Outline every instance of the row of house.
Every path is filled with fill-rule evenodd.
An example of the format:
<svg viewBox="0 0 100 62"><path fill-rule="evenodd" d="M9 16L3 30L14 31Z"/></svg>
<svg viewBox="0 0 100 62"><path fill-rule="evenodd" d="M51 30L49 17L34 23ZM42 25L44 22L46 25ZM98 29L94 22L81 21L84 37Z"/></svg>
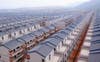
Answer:
<svg viewBox="0 0 100 62"><path fill-rule="evenodd" d="M0 41L3 41L1 42L8 40L10 40L15 37L15 38L20 36L24 34L27 34L28 32L36 30L42 27L42 25L38 23L40 20L37 20L37 22L33 22L35 21L33 20L29 21L26 21L28 22L24 21L19 23L17 23L13 25L11 24L12 25L8 25L6 26L1 28L0 31ZM41 23L42 23L42 22L41 21Z"/></svg>
<svg viewBox="0 0 100 62"><path fill-rule="evenodd" d="M70 52L72 51L75 45L75 43L76 43L78 38L82 32L82 30L85 25L82 21L83 20L79 20L76 22L71 24L67 27L65 29L61 30L58 32L51 36L47 39L39 44L39 45L32 49L28 51L28 55L31 57L25 61L28 62L26 61L32 62L66 62L68 57L69 57Z"/></svg>
<svg viewBox="0 0 100 62"><path fill-rule="evenodd" d="M42 27L38 24L29 24L28 26L26 25L22 25L22 27L18 26L18 25L12 29L12 28L8 30L4 31L0 33L0 42L4 42L5 43L7 41L12 39L23 35L24 34L26 34L32 31L34 31ZM29 28L29 26L30 26L30 27Z"/></svg>
<svg viewBox="0 0 100 62"><path fill-rule="evenodd" d="M99 62L100 60L100 17L98 16L97 16L93 24L92 34L93 32L91 42L90 52L89 50L90 54L89 52L90 55L89 56L89 62ZM97 13L97 15L98 15L98 14Z"/></svg>
<svg viewBox="0 0 100 62"><path fill-rule="evenodd" d="M29 58L25 61L28 62L26 61L31 62L67 62L67 60L70 55L70 54L74 48L75 47L76 47L79 42L78 41L78 40L80 36L83 32L84 30L88 25L90 20L88 19L89 20L83 19L85 20L79 20L76 22L70 25L66 28L49 37L49 38L39 44L39 45L32 49L28 51L28 54ZM91 15L93 14L90 14L87 16Z"/></svg>
<svg viewBox="0 0 100 62"><path fill-rule="evenodd" d="M86 41L87 41L86 38L89 38L89 37L87 37L88 33L87 33L88 29L90 29L90 28L88 28L91 25L91 22L93 19L92 18L93 18L94 14L93 12L91 12L86 16L86 18L83 19L85 22L83 22L83 24L82 24L84 27L81 29L82 31L81 31L82 33L80 34L80 36L77 38L77 43L75 44L74 49L71 51L71 53L68 59L68 62L72 62L75 61L75 62L78 62L79 61L79 62L85 62L82 59L86 60L84 58L81 58L81 54L88 54L88 52L87 53L84 53L84 48L83 47L84 47L84 44L86 45L87 43L84 43ZM89 33L89 36L91 37L90 35L93 32ZM84 24L86 24L84 25ZM88 40L89 41L89 40ZM89 45L89 44L88 44ZM88 50L89 51L89 50ZM86 51L85 52L86 52ZM86 59L87 59L87 58Z"/></svg>
<svg viewBox="0 0 100 62"><path fill-rule="evenodd" d="M0 52L1 52L1 54L3 54L3 55L1 55L3 59L7 59L7 61L4 62L9 62L9 59L10 61L16 62L21 57L22 58L22 56L24 55L23 53L24 53L25 51L24 51L25 49L23 49L27 47L27 49L30 49L34 47L36 43L40 42L40 40L43 40L43 38L48 36L56 31L56 26L52 25L47 27L45 27L36 31L32 32L26 35L16 38L16 39L10 41L5 43L5 44L1 44L1 46L0 46ZM16 61L10 60L10 58L13 58ZM5 56L5 55L9 55L3 58L3 56ZM4 53L2 53L2 51L6 51ZM18 55L17 57L16 55ZM46 34L44 35L44 34ZM22 55L20 56L20 55ZM12 56L10 57L10 56ZM49 35L48 35L49 34ZM26 44L27 44L27 45ZM15 59L16 59L16 60Z"/></svg>
<svg viewBox="0 0 100 62"><path fill-rule="evenodd" d="M5 29L4 31L0 30L1 31L0 34L0 42L6 43L8 40L12 40L12 39L25 35L23 34L27 34L33 31L37 31L36 30L41 28L45 26L49 26L50 24L54 24L62 20L60 19L62 18L52 21L47 21L39 22L41 21L32 22L34 21L30 22L21 24L19 24L12 26L8 27L10 26L7 27L10 29ZM66 17L65 20L69 18L67 17ZM70 17L69 21L71 19ZM68 20L67 23L69 22ZM72 22L71 20L70 23ZM56 21L56 22L55 23L55 21ZM37 22L38 22L38 23L37 24ZM50 23L49 24L49 22L50 22Z"/></svg>
<svg viewBox="0 0 100 62"><path fill-rule="evenodd" d="M43 28L39 29L38 30L25 35L14 39L2 44L0 44L0 52L1 60L5 62L18 62L23 60L24 61L25 56L26 58L27 52L26 54L27 50L31 50L36 44L40 43L40 41L41 41L49 36L54 33L62 29L58 26L60 25L54 24L49 25L51 26L47 26ZM62 27L64 25L63 23ZM3 52L4 51L6 52Z"/></svg>
<svg viewBox="0 0 100 62"><path fill-rule="evenodd" d="M39 42L45 39L50 35L56 32L57 32L63 28L62 26L66 25L64 26L67 27L65 26L73 22L73 19L69 18L71 19L67 19L66 18L63 23L62 20L59 20L61 21L54 24L52 24L43 28L36 30L38 31L33 31L33 30L29 33L24 35L17 38L13 37L13 39L11 40L5 39L9 42L0 43L0 61L3 62L19 62L24 61L27 55L27 51L32 50L35 45L42 42ZM69 32L73 31L74 27L75 28L76 31L77 29L75 27L76 26L78 25L76 24L81 22L82 24L78 24L80 25L79 27L82 25L84 25L84 23L80 21L80 19L83 19L81 18L80 17L79 21L74 21L76 22L68 26L71 28L67 28L64 30L69 30ZM54 45L56 42L55 41L57 41L61 39L62 39L66 36L65 33L67 32L61 32L61 33L59 32L59 34L58 33L56 38L52 38L53 36L50 37L54 40L56 40L53 42L55 42ZM15 34L13 32L17 30L13 30L10 32L14 34L14 36L16 35L20 36L19 35L24 33L22 32L26 32L24 31L20 32L22 31L20 31ZM20 28L21 30L24 29L27 31L27 30L30 31L29 27L30 29L32 26L31 27L29 26L31 25L35 25L33 24L29 23L31 24L29 25L28 24L28 29L22 28ZM63 51L67 50L66 49L66 47L63 47ZM54 46L52 47L54 47L58 45L60 43L58 43ZM70 21L65 23L64 24L65 20L68 21ZM56 57L55 59L55 61L58 56L54 56ZM7 38L8 35L7 34L5 38ZM36 26L39 28L40 25ZM58 46L57 48L61 47L62 46ZM9 35L10 38L12 35ZM55 33L54 37L56 35ZM63 33L63 35L61 34L62 33ZM60 35L60 37L58 36L59 35ZM59 55L59 57L58 60L60 57ZM62 35L63 36L64 36L63 38ZM1 40L0 42L2 42ZM61 42L60 40L59 42ZM62 24L59 24L60 23Z"/></svg>
<svg viewBox="0 0 100 62"><path fill-rule="evenodd" d="M89 52L91 45L92 32L93 28L92 30L93 27L91 26L94 24L90 23L92 24L90 25L85 38L84 40L84 44L83 42L81 49L79 53L79 56L77 58L77 62L89 62L88 58L89 60Z"/></svg>
<svg viewBox="0 0 100 62"><path fill-rule="evenodd" d="M51 16L47 16L47 17L46 16L40 17L39 15L37 18L36 16L27 16L27 17L24 17L25 15L24 16L14 16L15 17L5 16L5 17L0 17L1 23L0 23L0 29L1 27L11 26L12 25L18 24L21 23L22 24L22 23L28 23L28 22L31 22L35 20L37 21L40 21L40 20L53 20L53 19L56 19L59 18L59 16L53 16L51 17ZM4 21L4 20L6 20ZM5 22L5 21L7 21Z"/></svg>
<svg viewBox="0 0 100 62"><path fill-rule="evenodd" d="M85 37L83 44L82 43L81 50L80 49L79 54L77 58L76 62L89 62L89 57L90 53L89 55L90 51L91 43L93 32L93 26L95 19L95 13L94 13L91 18L91 22Z"/></svg>

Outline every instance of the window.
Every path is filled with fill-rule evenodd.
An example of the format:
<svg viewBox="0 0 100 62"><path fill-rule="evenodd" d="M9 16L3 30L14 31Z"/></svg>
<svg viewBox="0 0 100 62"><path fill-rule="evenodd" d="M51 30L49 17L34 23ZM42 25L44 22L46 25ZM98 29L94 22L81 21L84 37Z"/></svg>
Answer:
<svg viewBox="0 0 100 62"><path fill-rule="evenodd" d="M56 51L56 48L54 48L54 51Z"/></svg>
<svg viewBox="0 0 100 62"><path fill-rule="evenodd" d="M3 31L1 30L0 30L1 33Z"/></svg>
<svg viewBox="0 0 100 62"><path fill-rule="evenodd" d="M22 31L18 32L21 34L22 34Z"/></svg>
<svg viewBox="0 0 100 62"><path fill-rule="evenodd" d="M2 40L4 40L4 37L2 37Z"/></svg>
<svg viewBox="0 0 100 62"><path fill-rule="evenodd" d="M30 31L29 27L28 30L29 31Z"/></svg>
<svg viewBox="0 0 100 62"><path fill-rule="evenodd" d="M58 45L58 50L60 47L60 45Z"/></svg>
<svg viewBox="0 0 100 62"><path fill-rule="evenodd" d="M27 42L27 44L30 44L30 42Z"/></svg>
<svg viewBox="0 0 100 62"><path fill-rule="evenodd" d="M25 30L22 31L25 33Z"/></svg>
<svg viewBox="0 0 100 62"><path fill-rule="evenodd" d="M67 57L66 54L63 56Z"/></svg>
<svg viewBox="0 0 100 62"><path fill-rule="evenodd" d="M62 46L64 44L62 41Z"/></svg>
<svg viewBox="0 0 100 62"><path fill-rule="evenodd" d="M34 26L34 29L36 29L36 26Z"/></svg>
<svg viewBox="0 0 100 62"><path fill-rule="evenodd" d="M13 34L16 36L16 33Z"/></svg>
<svg viewBox="0 0 100 62"><path fill-rule="evenodd" d="M13 49L14 52L17 52L15 51L17 50Z"/></svg>
<svg viewBox="0 0 100 62"><path fill-rule="evenodd" d="M44 58L43 60L42 58L42 62L45 62Z"/></svg>
<svg viewBox="0 0 100 62"><path fill-rule="evenodd" d="M29 41L32 42L32 40Z"/></svg>
<svg viewBox="0 0 100 62"><path fill-rule="evenodd" d="M8 36L8 38L11 38L12 37L10 33Z"/></svg>
<svg viewBox="0 0 100 62"><path fill-rule="evenodd" d="M0 57L1 59L1 54Z"/></svg>
<svg viewBox="0 0 100 62"><path fill-rule="evenodd" d="M51 55L49 55L49 60L51 60Z"/></svg>
<svg viewBox="0 0 100 62"><path fill-rule="evenodd" d="M14 58L16 59L17 57L15 54Z"/></svg>
<svg viewBox="0 0 100 62"><path fill-rule="evenodd" d="M21 48L19 47L15 48L18 50Z"/></svg>

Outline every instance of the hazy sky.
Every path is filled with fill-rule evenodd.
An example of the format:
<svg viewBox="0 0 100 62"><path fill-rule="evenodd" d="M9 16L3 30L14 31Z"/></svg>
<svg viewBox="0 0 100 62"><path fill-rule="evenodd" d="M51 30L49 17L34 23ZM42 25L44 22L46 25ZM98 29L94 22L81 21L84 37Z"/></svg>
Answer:
<svg viewBox="0 0 100 62"><path fill-rule="evenodd" d="M13 9L17 8L30 7L41 7L54 6L67 6L65 7L71 6L75 6L85 2L89 1L91 0L0 0L0 9Z"/></svg>

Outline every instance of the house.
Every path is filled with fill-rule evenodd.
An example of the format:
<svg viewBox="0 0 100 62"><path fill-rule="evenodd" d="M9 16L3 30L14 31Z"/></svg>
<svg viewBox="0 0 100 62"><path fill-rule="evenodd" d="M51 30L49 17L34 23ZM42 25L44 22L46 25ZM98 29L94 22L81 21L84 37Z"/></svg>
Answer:
<svg viewBox="0 0 100 62"><path fill-rule="evenodd" d="M31 34L35 35L37 39L37 42L39 42L44 39L45 35L45 32L41 30L43 29L40 29L38 30L31 33Z"/></svg>
<svg viewBox="0 0 100 62"><path fill-rule="evenodd" d="M46 39L50 34L50 30L44 27L42 30L43 32L44 30L44 35Z"/></svg>
<svg viewBox="0 0 100 62"><path fill-rule="evenodd" d="M0 42L4 42L3 43L7 42L8 38L8 34L5 32L1 32L0 35Z"/></svg>
<svg viewBox="0 0 100 62"><path fill-rule="evenodd" d="M58 24L51 24L50 26L56 27L55 28L55 30L56 32L60 30L59 26L56 25Z"/></svg>
<svg viewBox="0 0 100 62"><path fill-rule="evenodd" d="M39 45L29 51L28 52L29 56L30 54L30 59L26 61L33 62L53 62L54 50L54 48L53 47L48 45L49 44L41 44L43 45Z"/></svg>
<svg viewBox="0 0 100 62"><path fill-rule="evenodd" d="M36 42L35 39L37 37L33 36L32 36L28 34L23 36L22 36L16 39L24 40L23 41L26 45L28 47L25 47L29 50L32 49L35 45Z"/></svg>
<svg viewBox="0 0 100 62"><path fill-rule="evenodd" d="M21 60L24 55L24 54L23 50L24 52L23 48L25 47L25 43L22 43L22 40L18 39L13 39L15 40L12 40L8 42L4 43L6 44L1 44L0 47L0 51L1 59L5 61L5 62L15 62L20 61L20 58ZM5 59L6 59L7 60L5 60Z"/></svg>
<svg viewBox="0 0 100 62"><path fill-rule="evenodd" d="M62 43L62 45L66 43L66 41L68 34L62 33L62 31L61 31L57 33L50 37L55 37L53 38L57 37L63 40Z"/></svg>
<svg viewBox="0 0 100 62"><path fill-rule="evenodd" d="M59 52L59 50L60 50L62 46L62 41L64 41L60 38L56 37L53 37L49 38L42 43L48 43L52 45L53 48L54 46L54 50L55 52Z"/></svg>
<svg viewBox="0 0 100 62"><path fill-rule="evenodd" d="M34 32L27 34L31 36L32 38L33 36L33 42L35 42L35 45L37 43L38 39L37 40L36 35L32 34Z"/></svg>
<svg viewBox="0 0 100 62"><path fill-rule="evenodd" d="M56 33L55 32L56 27L51 25L46 27L44 27L50 30L50 34Z"/></svg>

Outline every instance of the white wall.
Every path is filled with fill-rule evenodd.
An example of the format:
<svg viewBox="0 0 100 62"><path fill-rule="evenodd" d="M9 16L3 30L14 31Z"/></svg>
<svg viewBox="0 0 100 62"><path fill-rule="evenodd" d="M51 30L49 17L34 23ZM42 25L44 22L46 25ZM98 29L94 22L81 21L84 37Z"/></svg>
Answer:
<svg viewBox="0 0 100 62"><path fill-rule="evenodd" d="M61 42L57 45L56 50L58 53L61 49L62 45L61 46L62 43Z"/></svg>
<svg viewBox="0 0 100 62"><path fill-rule="evenodd" d="M2 42L2 36L0 36L0 42Z"/></svg>
<svg viewBox="0 0 100 62"><path fill-rule="evenodd" d="M44 58L40 55L36 53L32 53L30 54L30 58L29 62L42 62L42 58L43 59L46 61L44 62L53 62L54 56L54 50L52 50L45 59ZM51 55L50 59L51 58L49 61L49 55Z"/></svg>
<svg viewBox="0 0 100 62"><path fill-rule="evenodd" d="M42 62L42 59L43 57L36 53L32 53L30 54L30 58L29 62Z"/></svg>
<svg viewBox="0 0 100 62"><path fill-rule="evenodd" d="M5 35L4 36L4 40L8 40L8 34L7 34Z"/></svg>
<svg viewBox="0 0 100 62"><path fill-rule="evenodd" d="M9 54L8 49L4 48L6 47L1 46L0 49L0 51L1 59L5 61L5 62L9 62Z"/></svg>
<svg viewBox="0 0 100 62"><path fill-rule="evenodd" d="M54 56L54 51L55 50L51 51L51 53L46 57L45 62L53 62ZM49 55L51 55L50 59L51 58L49 61Z"/></svg>

